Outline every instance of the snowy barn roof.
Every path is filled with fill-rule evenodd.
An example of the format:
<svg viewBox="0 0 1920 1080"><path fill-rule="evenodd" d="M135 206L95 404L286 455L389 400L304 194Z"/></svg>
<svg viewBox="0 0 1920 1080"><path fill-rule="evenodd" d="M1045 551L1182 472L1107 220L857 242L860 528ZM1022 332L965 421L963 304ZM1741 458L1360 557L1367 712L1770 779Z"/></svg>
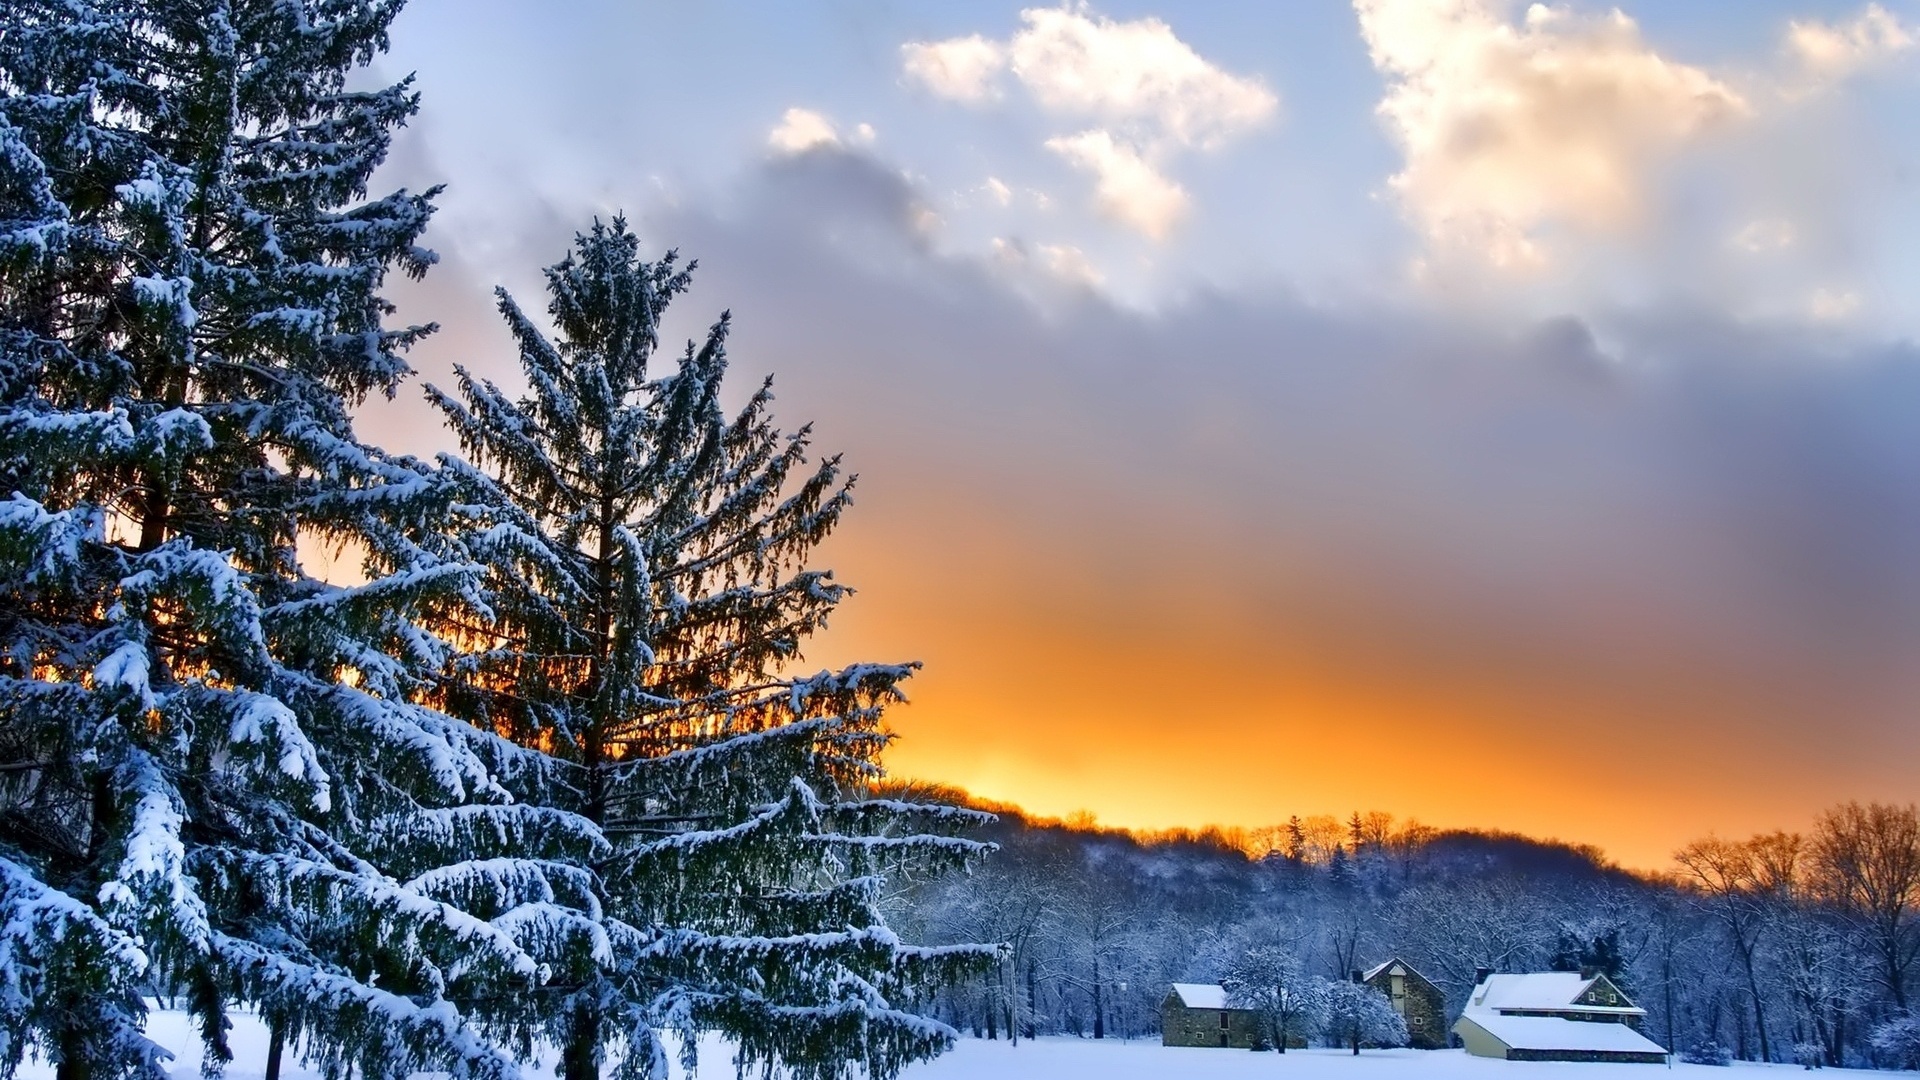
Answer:
<svg viewBox="0 0 1920 1080"><path fill-rule="evenodd" d="M1554 1051L1584 1053L1615 1053L1664 1054L1666 1050L1627 1024L1571 1020L1559 1017L1505 1015L1487 1010L1470 1010L1461 1019L1479 1026L1512 1049L1527 1051Z"/></svg>
<svg viewBox="0 0 1920 1080"><path fill-rule="evenodd" d="M1484 1010L1490 1012L1524 1011L1571 1012L1628 1015L1645 1015L1645 1010L1627 1003L1623 994L1619 1005L1578 1004L1578 1000L1600 977L1584 977L1576 972L1540 972L1536 973L1489 975L1473 992L1467 1011L1472 1013Z"/></svg>
<svg viewBox="0 0 1920 1080"><path fill-rule="evenodd" d="M1228 1004L1226 992L1222 986L1215 984L1197 984L1175 983L1171 987L1185 1007L1203 1009L1227 1009L1233 1007Z"/></svg>

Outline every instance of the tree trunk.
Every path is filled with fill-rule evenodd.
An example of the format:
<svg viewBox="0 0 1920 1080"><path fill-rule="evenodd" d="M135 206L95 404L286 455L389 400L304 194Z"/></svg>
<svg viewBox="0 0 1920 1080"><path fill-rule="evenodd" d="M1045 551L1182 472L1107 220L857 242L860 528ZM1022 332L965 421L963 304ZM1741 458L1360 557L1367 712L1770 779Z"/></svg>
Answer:
<svg viewBox="0 0 1920 1080"><path fill-rule="evenodd" d="M285 1029L283 1021L275 1020L270 1027L270 1038L263 1080L279 1080L284 1046Z"/></svg>
<svg viewBox="0 0 1920 1080"><path fill-rule="evenodd" d="M1014 1045L1018 1045L1020 1034L1017 1025L1018 1002L1014 982L1014 967L1010 956L1008 962L1000 966L997 982L1000 988L1001 1000L1004 1010L1004 1021L1009 1039Z"/></svg>
<svg viewBox="0 0 1920 1080"><path fill-rule="evenodd" d="M92 1080L94 1073L92 1061L87 1057L84 1044L84 1032L76 1027L70 1027L63 1031L60 1040L61 1058L56 1069L56 1080Z"/></svg>
<svg viewBox="0 0 1920 1080"><path fill-rule="evenodd" d="M1035 1025L1037 1018L1037 977L1035 960L1029 955L1026 973L1027 1017L1024 1027L1024 1036L1030 1039L1035 1037Z"/></svg>
<svg viewBox="0 0 1920 1080"><path fill-rule="evenodd" d="M1886 973L1885 977L1896 1011L1903 1014L1908 1011L1904 982L1904 965L1901 959L1901 929L1897 914L1890 927L1882 931L1884 942L1882 947Z"/></svg>
<svg viewBox="0 0 1920 1080"><path fill-rule="evenodd" d="M101 769L91 778L88 814L87 860L89 866L98 866L103 856L117 816L114 779L110 772ZM94 1080L93 1062L87 1052L86 1040L87 1030L78 1026L69 1026L62 1030L58 1038L58 1051L60 1059L56 1068L56 1080ZM80 1006L85 997L78 994L68 1009L70 1017L84 1012Z"/></svg>
<svg viewBox="0 0 1920 1080"><path fill-rule="evenodd" d="M1673 977L1671 954L1671 932L1663 940L1664 944L1663 963L1663 981L1665 1005L1666 1035L1667 1050L1671 1053L1677 1053L1675 1034L1675 1015L1673 993Z"/></svg>
<svg viewBox="0 0 1920 1080"><path fill-rule="evenodd" d="M1771 1062L1770 1044L1766 1028L1764 1013L1753 957L1753 947L1742 949L1742 958L1748 985L1747 989L1753 1005L1755 1026L1757 1034L1761 1060ZM1742 1057L1746 1057L1744 1043L1744 1026L1743 1024Z"/></svg>
<svg viewBox="0 0 1920 1080"><path fill-rule="evenodd" d="M562 1080L599 1080L597 1053L600 1037L600 1017L597 1005L588 1005L576 1009L569 1043L563 1052L560 1073Z"/></svg>
<svg viewBox="0 0 1920 1080"><path fill-rule="evenodd" d="M136 551L150 552L168 539L173 506L172 493L173 478L157 468L149 468L143 478L146 490L141 499L141 529ZM163 376L160 395L168 408L178 408L186 403L189 377L185 370L169 364Z"/></svg>
<svg viewBox="0 0 1920 1080"><path fill-rule="evenodd" d="M1098 960L1096 956L1093 967L1093 1039L1103 1039L1105 1034L1104 1009L1103 1003L1101 977Z"/></svg>

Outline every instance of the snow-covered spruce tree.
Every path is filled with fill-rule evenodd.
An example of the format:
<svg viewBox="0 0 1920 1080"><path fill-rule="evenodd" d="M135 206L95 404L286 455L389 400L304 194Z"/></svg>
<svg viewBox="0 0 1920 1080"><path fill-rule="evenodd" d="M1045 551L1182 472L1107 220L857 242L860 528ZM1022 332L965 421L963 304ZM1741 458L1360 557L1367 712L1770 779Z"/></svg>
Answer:
<svg viewBox="0 0 1920 1080"><path fill-rule="evenodd" d="M985 848L955 833L986 818L972 811L869 797L889 735L880 716L914 665L867 665L795 677L801 647L848 591L805 562L850 501L837 457L808 466L808 429L785 435L771 421L768 384L730 416L720 406L728 317L664 371L654 368L663 311L690 279L673 254L648 262L622 219L577 236L574 252L547 271L551 339L504 293L498 295L530 391L518 400L460 368L457 396L430 389L475 465L444 459L446 470L465 469L485 518L465 535L471 558L488 566L492 622L466 627L472 648L451 671L444 707L578 766L578 810L616 839L614 855L593 866L604 910L572 909L598 930L543 958L558 970L537 1008L572 1080L591 1077L617 1048L628 1076L648 1076L665 1067L659 1032L719 1029L737 1040L742 1064L778 1064L803 1077L836 1077L852 1066L882 1079L949 1046L953 1032L902 1007L927 987L996 962L992 947L917 948L899 942L877 909L887 876L959 867Z"/></svg>
<svg viewBox="0 0 1920 1080"><path fill-rule="evenodd" d="M408 370L399 355L423 328L386 329L380 288L389 271L423 272L432 257L417 246L432 193L367 196L368 178L417 100L406 83L359 93L345 79L382 47L397 4L351 0L8 0L0 19L0 1076L34 1050L55 1060L61 1080L162 1075L159 1050L142 1035L142 991L183 990L203 1022L209 1067L225 1059L226 1005L247 1000L323 1065L383 1077L431 1067L466 1076L512 1076L515 1064L469 1030L447 995L516 991L539 978L539 964L509 933L393 875L474 855L467 837L538 823L544 842L590 856L598 836L588 823L514 807L500 778L539 789L546 759L408 701L447 658L412 615L455 600L475 584L474 568L432 556L441 492L430 471L359 446L346 410L369 391L391 392ZM326 585L302 571L297 541L305 536L366 551L365 584Z"/></svg>

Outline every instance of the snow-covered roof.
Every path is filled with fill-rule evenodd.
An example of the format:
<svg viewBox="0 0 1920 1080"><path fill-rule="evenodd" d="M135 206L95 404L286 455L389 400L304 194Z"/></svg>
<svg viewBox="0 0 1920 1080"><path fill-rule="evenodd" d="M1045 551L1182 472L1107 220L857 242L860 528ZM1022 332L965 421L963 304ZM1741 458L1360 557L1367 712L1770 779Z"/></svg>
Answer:
<svg viewBox="0 0 1920 1080"><path fill-rule="evenodd" d="M1189 1008L1222 1009L1230 1008L1224 988L1216 984L1196 984L1174 983L1172 987L1184 1006Z"/></svg>
<svg viewBox="0 0 1920 1080"><path fill-rule="evenodd" d="M1476 988L1469 1002L1468 1011L1487 1010L1577 1011L1607 1014L1644 1015L1644 1010L1630 1004L1612 1006L1574 1004L1597 979L1572 972L1538 972L1518 974L1492 974Z"/></svg>
<svg viewBox="0 0 1920 1080"><path fill-rule="evenodd" d="M1572 1020L1558 1017L1512 1016L1486 1010L1469 1010L1460 1020L1478 1025L1512 1049L1648 1053L1663 1054L1665 1049L1625 1023Z"/></svg>
<svg viewBox="0 0 1920 1080"><path fill-rule="evenodd" d="M1425 978L1414 967L1397 957L1389 957L1388 959L1361 974L1362 981L1369 982L1382 972L1392 967L1399 966L1405 973Z"/></svg>

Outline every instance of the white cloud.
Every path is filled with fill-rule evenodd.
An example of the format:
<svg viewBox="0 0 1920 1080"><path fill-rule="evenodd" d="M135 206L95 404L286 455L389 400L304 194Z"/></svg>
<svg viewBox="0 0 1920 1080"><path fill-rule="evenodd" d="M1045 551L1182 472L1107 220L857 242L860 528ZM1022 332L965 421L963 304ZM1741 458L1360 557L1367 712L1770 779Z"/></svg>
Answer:
<svg viewBox="0 0 1920 1080"><path fill-rule="evenodd" d="M1905 25L1878 3L1871 3L1852 20L1843 24L1831 24L1818 21L1792 21L1787 32L1787 47L1807 74L1820 81L1837 80L1895 57L1920 45L1920 28Z"/></svg>
<svg viewBox="0 0 1920 1080"><path fill-rule="evenodd" d="M864 144L871 144L876 140L877 134L875 129L870 123L862 122L857 125L854 132L855 141Z"/></svg>
<svg viewBox="0 0 1920 1080"><path fill-rule="evenodd" d="M1808 311L1812 318L1823 321L1836 321L1845 320L1859 311L1862 301L1858 294L1848 290L1820 288L1814 291L1808 300Z"/></svg>
<svg viewBox="0 0 1920 1080"><path fill-rule="evenodd" d="M1081 6L1022 10L1022 27L1003 43L977 35L902 46L905 73L939 96L974 105L998 98L1001 73L1009 73L1043 112L1094 128L1052 138L1045 145L1096 175L1095 202L1103 213L1156 239L1164 237L1188 207L1187 193L1161 171L1165 161L1181 150L1216 148L1270 120L1280 101L1261 79L1230 74L1199 55L1162 20L1151 17L1121 22L1102 17Z"/></svg>
<svg viewBox="0 0 1920 1080"><path fill-rule="evenodd" d="M1022 271L1037 269L1059 282L1090 289L1099 287L1106 279L1083 250L1071 244L1038 244L1031 247L1019 238L995 237L990 248L993 259L1007 268Z"/></svg>
<svg viewBox="0 0 1920 1080"><path fill-rule="evenodd" d="M1137 150L1115 139L1109 131L1097 128L1074 135L1050 138L1045 145L1077 166L1096 175L1095 204L1106 215L1154 239L1163 238L1187 211L1189 198L1181 186L1160 173Z"/></svg>
<svg viewBox="0 0 1920 1080"><path fill-rule="evenodd" d="M1026 26L1012 37L1008 47L1011 70L1045 110L1077 117L1091 117L1111 124L1144 126L1151 137L1164 137L1184 145L1213 146L1267 121L1278 108L1278 99L1261 80L1233 75L1208 62L1176 36L1169 25L1153 17L1123 23L1088 14L1084 9L1035 9L1021 12Z"/></svg>
<svg viewBox="0 0 1920 1080"><path fill-rule="evenodd" d="M1353 0L1372 59L1389 84L1377 111L1404 151L1405 167L1390 182L1406 209L1436 246L1464 249L1498 266L1523 266L1546 261L1539 232L1545 227L1566 225L1598 232L1617 227L1636 215L1650 169L1717 122L1748 111L1739 93L1702 70L1661 56L1643 41L1636 23L1619 11L1587 18L1564 8L1534 3L1516 26L1496 0Z"/></svg>
<svg viewBox="0 0 1920 1080"><path fill-rule="evenodd" d="M1061 280L1091 288L1100 285L1104 278L1081 248L1069 244L1053 245L1041 244L1036 248L1047 271Z"/></svg>
<svg viewBox="0 0 1920 1080"><path fill-rule="evenodd" d="M984 184L985 188L990 195L1001 207L1008 207L1012 201L1012 189L997 177L989 176Z"/></svg>
<svg viewBox="0 0 1920 1080"><path fill-rule="evenodd" d="M1793 246L1797 238L1797 231L1791 222L1781 219L1774 218L1752 221L1742 228L1734 235L1731 242L1737 248L1755 254L1783 249Z"/></svg>
<svg viewBox="0 0 1920 1080"><path fill-rule="evenodd" d="M789 155L799 154L818 147L841 146L841 139L832 122L819 112L794 106L786 110L780 123L769 132L768 144L776 152Z"/></svg>
<svg viewBox="0 0 1920 1080"><path fill-rule="evenodd" d="M975 34L966 37L926 43L910 42L901 47L905 72L940 97L972 104L998 97L997 77L1007 64L1006 51L1001 45Z"/></svg>

